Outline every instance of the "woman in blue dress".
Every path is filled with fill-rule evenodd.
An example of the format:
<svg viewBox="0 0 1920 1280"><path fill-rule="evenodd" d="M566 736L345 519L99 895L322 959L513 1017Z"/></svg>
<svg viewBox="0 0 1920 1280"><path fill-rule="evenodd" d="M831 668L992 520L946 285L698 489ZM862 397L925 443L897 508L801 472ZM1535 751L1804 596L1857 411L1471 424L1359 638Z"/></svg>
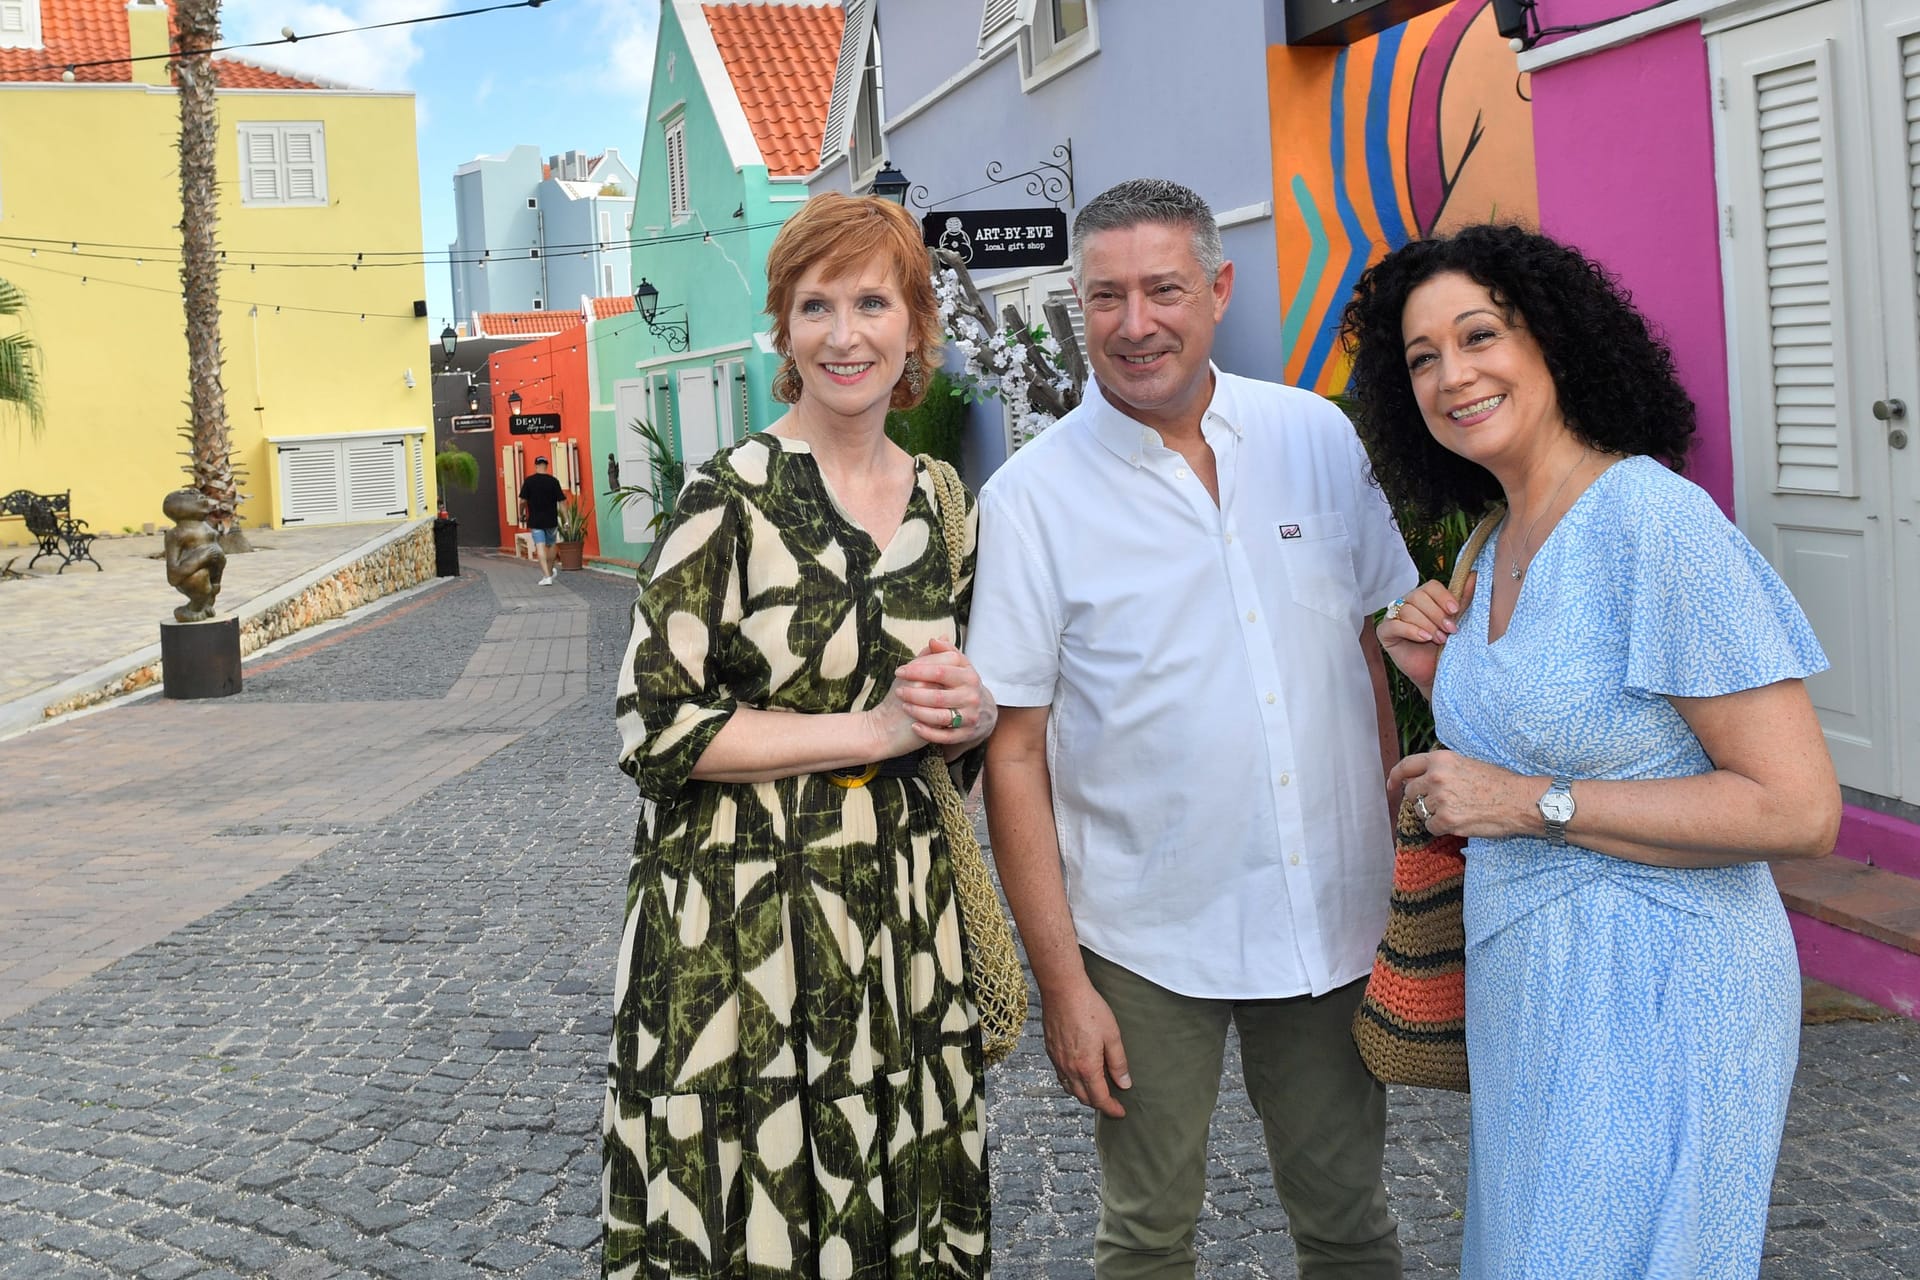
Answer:
<svg viewBox="0 0 1920 1280"><path fill-rule="evenodd" d="M1398 508L1428 518L1505 501L1508 513L1459 599L1430 581L1389 610L1377 633L1389 657L1432 701L1440 749L1407 758L1394 772L1434 831L1468 837L1464 907L1472 1133L1462 1275L1469 1280L1748 1280L1758 1273L1769 1195L1797 1055L1799 1002L1795 947L1766 862L1827 854L1836 838L1841 798L1804 679L1828 666L1806 619L1775 572L1702 490L1678 474L1694 429L1694 408L1675 378L1671 356L1610 277L1578 252L1520 228L1483 226L1402 247L1365 274L1344 317L1354 397L1377 478Z"/></svg>

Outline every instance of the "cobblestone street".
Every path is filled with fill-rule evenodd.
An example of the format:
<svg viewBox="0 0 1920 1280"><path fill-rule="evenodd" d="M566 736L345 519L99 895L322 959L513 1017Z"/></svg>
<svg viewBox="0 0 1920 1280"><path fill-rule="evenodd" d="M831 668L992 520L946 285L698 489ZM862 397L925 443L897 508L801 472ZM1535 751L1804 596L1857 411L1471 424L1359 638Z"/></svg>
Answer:
<svg viewBox="0 0 1920 1280"><path fill-rule="evenodd" d="M636 797L613 763L612 687L632 586L618 577L575 572L542 589L526 563L478 554L461 577L248 666L243 695L217 704L144 701L0 742L0 811L8 816L0 889L0 1279L75 1277L583 1277L598 1274L598 1130L614 957ZM1807 1026L1762 1275L1768 1279L1920 1277L1920 1023L1887 1020ZM1058 1092L1033 1026L1017 1057L990 1076L996 1273L1004 1277L1087 1277L1097 1199L1090 1120ZM1465 1187L1465 1098L1398 1091L1393 1098L1389 1175L1411 1277L1455 1276ZM1278 1280L1296 1273L1259 1133L1230 1058L1214 1140L1200 1274Z"/></svg>

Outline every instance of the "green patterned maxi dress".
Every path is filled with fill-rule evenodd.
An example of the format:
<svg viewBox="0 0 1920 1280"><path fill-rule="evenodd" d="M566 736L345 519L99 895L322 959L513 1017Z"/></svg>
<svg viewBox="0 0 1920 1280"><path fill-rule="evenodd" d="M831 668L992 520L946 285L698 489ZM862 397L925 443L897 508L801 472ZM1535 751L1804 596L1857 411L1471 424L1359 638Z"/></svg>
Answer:
<svg viewBox="0 0 1920 1280"><path fill-rule="evenodd" d="M964 991L960 929L947 849L929 791L919 779L879 779L849 790L816 773L749 785L690 780L692 767L737 705L812 713L866 710L885 698L894 671L938 635L956 639L971 585L975 515L969 502L965 587L957 604L931 483L922 467L902 524L884 551L837 505L805 443L760 433L699 467L645 568L617 698L622 763L645 797L629 877L603 1133L604 1273L614 1277L972 1278L988 1275L989 1220L982 1065L975 1008Z"/></svg>

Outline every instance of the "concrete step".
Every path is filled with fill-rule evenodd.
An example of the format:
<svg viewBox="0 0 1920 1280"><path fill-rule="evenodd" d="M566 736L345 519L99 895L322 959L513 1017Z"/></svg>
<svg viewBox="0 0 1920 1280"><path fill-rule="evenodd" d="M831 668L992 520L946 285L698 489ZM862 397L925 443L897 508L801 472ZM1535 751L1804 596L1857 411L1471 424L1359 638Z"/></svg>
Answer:
<svg viewBox="0 0 1920 1280"><path fill-rule="evenodd" d="M1772 870L1798 944L1803 973L1911 1017L1920 1017L1920 879L1837 856L1815 860L1772 864Z"/></svg>

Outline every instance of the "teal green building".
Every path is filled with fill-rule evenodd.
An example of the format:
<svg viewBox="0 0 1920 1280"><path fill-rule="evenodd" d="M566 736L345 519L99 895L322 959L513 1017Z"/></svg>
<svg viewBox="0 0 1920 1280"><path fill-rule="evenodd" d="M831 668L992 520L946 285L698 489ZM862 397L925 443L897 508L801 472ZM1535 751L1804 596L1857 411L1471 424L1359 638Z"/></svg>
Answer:
<svg viewBox="0 0 1920 1280"><path fill-rule="evenodd" d="M776 420L784 410L769 390L780 363L769 342L764 263L779 226L808 198L805 182L817 166L844 24L839 3L698 3L693 0L662 0L646 135L643 140L631 230L633 281L640 308L595 322L589 364L593 445L599 494L601 563L637 564L650 548L655 505L643 498L614 511L608 495L615 463L621 483L654 488L652 450L635 424L648 423L682 463L692 465Z"/></svg>

